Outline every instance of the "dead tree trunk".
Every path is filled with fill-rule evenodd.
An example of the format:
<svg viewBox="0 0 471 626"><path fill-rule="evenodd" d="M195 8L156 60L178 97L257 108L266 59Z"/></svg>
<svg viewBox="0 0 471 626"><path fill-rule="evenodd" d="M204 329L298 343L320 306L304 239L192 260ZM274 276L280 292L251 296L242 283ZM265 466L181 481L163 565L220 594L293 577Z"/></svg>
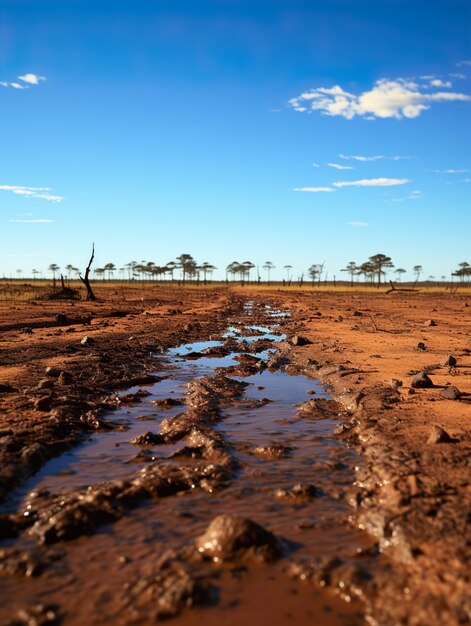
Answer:
<svg viewBox="0 0 471 626"><path fill-rule="evenodd" d="M85 272L85 276L83 277L79 274L80 279L84 284L87 290L87 301L96 301L96 297L93 291L89 281L89 276L90 270L94 257L94 243L92 246L92 253L87 267Z"/></svg>

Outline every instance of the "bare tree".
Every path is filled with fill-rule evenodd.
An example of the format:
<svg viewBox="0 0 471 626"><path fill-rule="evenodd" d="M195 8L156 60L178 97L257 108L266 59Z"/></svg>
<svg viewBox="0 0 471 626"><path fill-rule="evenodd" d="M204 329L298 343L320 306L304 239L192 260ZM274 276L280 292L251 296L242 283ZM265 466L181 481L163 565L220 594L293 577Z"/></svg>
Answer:
<svg viewBox="0 0 471 626"><path fill-rule="evenodd" d="M85 271L85 275L83 278L79 273L79 277L85 285L87 292L87 301L96 301L96 297L93 291L89 281L89 276L91 267L94 257L94 242L92 245L92 251L90 259Z"/></svg>
<svg viewBox="0 0 471 626"><path fill-rule="evenodd" d="M266 261L262 268L267 271L268 279L268 285L270 285L270 276L271 270L275 268L275 267L274 263L270 261Z"/></svg>

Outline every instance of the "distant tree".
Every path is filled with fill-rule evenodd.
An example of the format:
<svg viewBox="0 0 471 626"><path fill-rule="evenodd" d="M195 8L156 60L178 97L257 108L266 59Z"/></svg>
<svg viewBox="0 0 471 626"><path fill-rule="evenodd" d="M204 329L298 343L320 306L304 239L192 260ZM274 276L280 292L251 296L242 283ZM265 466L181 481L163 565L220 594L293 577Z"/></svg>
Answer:
<svg viewBox="0 0 471 626"><path fill-rule="evenodd" d="M374 281L375 271L375 267L372 263L368 261L361 264L359 268L359 274L363 274L365 284L368 280L371 283L375 282Z"/></svg>
<svg viewBox="0 0 471 626"><path fill-rule="evenodd" d="M103 268L97 268L94 270L95 276L102 279L103 278L105 273L105 269Z"/></svg>
<svg viewBox="0 0 471 626"><path fill-rule="evenodd" d="M237 274L240 274L241 269L241 265L238 261L234 261L232 262L226 266L226 280L228 280L228 275L232 275L233 282L234 281Z"/></svg>
<svg viewBox="0 0 471 626"><path fill-rule="evenodd" d="M353 282L354 276L358 273L359 269L356 263L352 261L350 262L349 262L345 268L341 269L341 271L347 272L350 276L351 281L351 285L353 286Z"/></svg>
<svg viewBox="0 0 471 626"><path fill-rule="evenodd" d="M170 261L172 262L168 262L165 267L167 272L170 273L171 279L172 283L174 279L174 272L175 270L178 266L176 262L174 261Z"/></svg>
<svg viewBox="0 0 471 626"><path fill-rule="evenodd" d="M394 273L398 276L397 277L398 282L401 282L401 275L407 272L406 271L406 270L402 268L397 268Z"/></svg>
<svg viewBox="0 0 471 626"><path fill-rule="evenodd" d="M207 275L212 273L216 268L216 267L208 262L204 262L199 268L203 273L203 280L205 285L207 281Z"/></svg>
<svg viewBox="0 0 471 626"><path fill-rule="evenodd" d="M113 276L116 269L116 266L112 263L107 263L104 267L105 272L108 272L108 279L110 280Z"/></svg>
<svg viewBox="0 0 471 626"><path fill-rule="evenodd" d="M189 274L193 274L196 263L192 256L188 254L181 254L177 259L178 265L181 269L183 283L185 283L186 277Z"/></svg>
<svg viewBox="0 0 471 626"><path fill-rule="evenodd" d="M250 261L246 261L240 264L241 268L241 272L242 276L241 277L243 283L245 281L250 282L250 274L251 270L256 266Z"/></svg>
<svg viewBox="0 0 471 626"><path fill-rule="evenodd" d="M17 269L16 272L18 276L18 280L19 279L21 278L21 274L24 272L20 269Z"/></svg>
<svg viewBox="0 0 471 626"><path fill-rule="evenodd" d="M291 282L291 271L293 267L292 265L288 264L282 267L286 270L286 279L289 285Z"/></svg>
<svg viewBox="0 0 471 626"><path fill-rule="evenodd" d="M275 267L274 263L270 261L266 261L262 268L267 271L268 281L268 286L270 283L270 276L271 270L275 268Z"/></svg>
<svg viewBox="0 0 471 626"><path fill-rule="evenodd" d="M36 276L41 273L38 270L34 269L32 269L33 280L36 280Z"/></svg>
<svg viewBox="0 0 471 626"><path fill-rule="evenodd" d="M381 276L385 274L384 268L393 268L394 266L390 257L383 254L375 254L377 255L370 256L369 260L372 265L374 269L374 273L378 276L378 287L381 283Z"/></svg>
<svg viewBox="0 0 471 626"><path fill-rule="evenodd" d="M313 285L316 282L319 277L321 269L321 265L317 264L314 264L310 266L308 270L308 274L311 279Z"/></svg>
<svg viewBox="0 0 471 626"><path fill-rule="evenodd" d="M416 277L416 282L418 281L420 276L423 271L423 267L421 265L417 265L413 267L413 270Z"/></svg>
<svg viewBox="0 0 471 626"><path fill-rule="evenodd" d="M71 272L72 272L74 268L73 267L71 264L69 264L65 266L65 269L67 273L67 278L70 279Z"/></svg>
<svg viewBox="0 0 471 626"><path fill-rule="evenodd" d="M53 273L53 280L55 281L56 276L56 272L61 268L58 265L53 263L47 269Z"/></svg>

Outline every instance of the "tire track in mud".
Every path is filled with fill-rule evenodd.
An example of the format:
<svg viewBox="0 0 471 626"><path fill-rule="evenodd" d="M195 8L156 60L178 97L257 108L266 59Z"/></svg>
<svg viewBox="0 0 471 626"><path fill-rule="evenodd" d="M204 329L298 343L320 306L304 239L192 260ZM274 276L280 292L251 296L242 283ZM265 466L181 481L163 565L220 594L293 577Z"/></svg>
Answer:
<svg viewBox="0 0 471 626"><path fill-rule="evenodd" d="M345 523L349 510L346 501L355 455L336 441L332 432L338 422L338 406L326 397L309 399L308 391L321 392L308 378L290 376L279 368L283 361L270 354L273 338L267 339L274 321L282 320L281 314L252 304L246 306L241 333L231 332L221 341L202 346L175 353L167 373L182 371L175 356L186 364L193 361L196 372L217 370L189 381L184 399L186 409L161 419L159 432L146 431L132 441L143 448L135 460L144 466L137 472L126 471L122 478L96 483L89 487L64 489L69 477L59 478L55 489L48 491L40 483L24 502L22 509L1 517L2 532L12 543L0 552L0 572L6 575L3 595L13 598L2 611L19 611L11 624L52 623L79 624L99 618L100 623L152 623L155 619L172 616L178 624L191 624L195 614L209 623L240 623L258 612L274 624L310 624L315 617L327 625L364 624L365 607L355 599L363 597L371 579L372 564L379 551ZM172 446L169 459L153 455L153 451ZM168 396L169 406L179 409L180 397ZM102 577L107 568L113 568L113 581ZM19 607L18 596L21 592L29 608ZM211 605L188 613L187 607ZM296 380L299 384L294 393L288 391ZM192 377L185 366L184 378Z"/></svg>

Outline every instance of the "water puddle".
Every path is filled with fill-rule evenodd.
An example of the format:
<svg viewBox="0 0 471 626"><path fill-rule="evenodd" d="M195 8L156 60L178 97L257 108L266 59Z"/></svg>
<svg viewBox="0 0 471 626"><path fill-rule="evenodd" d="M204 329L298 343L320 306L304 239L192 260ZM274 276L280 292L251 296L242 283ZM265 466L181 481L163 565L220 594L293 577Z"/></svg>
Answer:
<svg viewBox="0 0 471 626"><path fill-rule="evenodd" d="M352 481L352 467L356 461L355 454L336 439L333 432L338 423L334 416L303 417L298 410L300 404L313 399L328 399L320 383L301 375L292 376L281 370L271 371L261 366L258 372L245 376L230 376L247 384L243 397L225 404L214 427L227 443L239 467L226 488L211 494L200 490L142 506L98 534L69 544L68 566L77 581L75 594L66 586L60 593L79 618L69 618L66 624L82 623L87 616L81 604L89 592L96 607L101 606L103 622L116 624L153 623L152 614L125 612L115 597L128 579L130 571L118 569L112 581L104 574L111 554L116 566L121 555L132 555L130 567L135 577L147 571L152 554L185 541L192 541L217 514L237 513L251 518L290 542L294 551L310 558L328 557L341 552L353 556L366 539L344 523L349 511L343 497ZM217 369L240 365L239 356L248 354L266 361L285 337L278 326L289 314L266 307L261 313L252 303L246 303L242 320L231 322L221 339L184 344L158 356L158 374L164 378L154 385L127 390L125 395L144 390L145 394L137 404L123 405L110 416L120 429L93 435L87 441L48 463L17 492L9 507L18 509L28 492L43 489L53 493L85 487L106 481L129 478L152 463L164 462L185 445L185 441L140 447L130 441L148 430L158 434L162 420L186 411L185 398L188 382L214 374ZM186 612L174 619L176 624L218 623L298 624L302 626L316 622L331 626L364 623L357 607L350 607L331 593L299 587L278 570L263 568L244 577L224 574L219 582L222 601L216 607ZM283 499L278 493L300 483L315 486L317 497L307 501ZM103 577L101 593L89 588L86 577ZM38 581L32 584L33 591L54 599L55 595ZM97 561L104 550L107 556L102 567ZM260 352L251 351L260 342Z"/></svg>

